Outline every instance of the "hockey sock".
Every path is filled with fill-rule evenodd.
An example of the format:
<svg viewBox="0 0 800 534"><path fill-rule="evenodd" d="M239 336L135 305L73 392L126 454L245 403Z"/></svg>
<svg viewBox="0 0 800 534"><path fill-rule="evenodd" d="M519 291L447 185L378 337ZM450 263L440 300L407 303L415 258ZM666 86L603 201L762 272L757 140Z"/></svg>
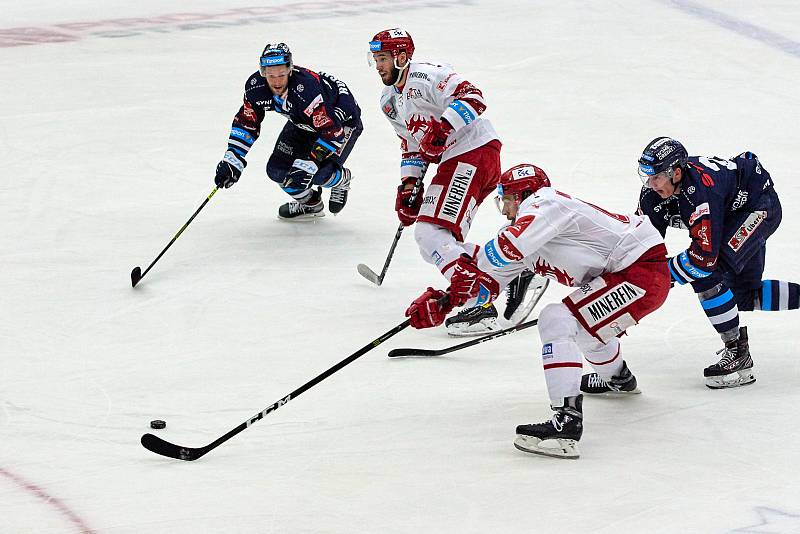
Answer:
<svg viewBox="0 0 800 534"><path fill-rule="evenodd" d="M286 188L282 189L293 198L293 199L302 204L308 203L314 193L313 189L307 189L299 191L292 189Z"/></svg>
<svg viewBox="0 0 800 534"><path fill-rule="evenodd" d="M777 280L763 280L760 291L756 289L755 309L765 311L780 311L796 309L800 308L800 284Z"/></svg>
<svg viewBox="0 0 800 534"><path fill-rule="evenodd" d="M579 345L575 341L581 327L575 318L563 302L549 304L543 308L539 315L538 324L540 337L543 343L542 352L542 358L545 378L552 405L561 405L562 398L575 396L580 393L580 387L583 357Z"/></svg>
<svg viewBox="0 0 800 534"><path fill-rule="evenodd" d="M476 245L458 242L450 231L428 222L416 222L415 239L419 247L420 253L425 261L434 265L440 270L447 280L452 276L456 262L462 254L475 255L478 249Z"/></svg>
<svg viewBox="0 0 800 534"><path fill-rule="evenodd" d="M704 311L712 325L717 331L725 342L738 337L739 315L738 307L732 291L723 284L719 284L708 290L697 294Z"/></svg>
<svg viewBox="0 0 800 534"><path fill-rule="evenodd" d="M597 374L603 379L608 380L614 376L618 376L623 366L623 360L621 356L621 345L618 338L614 338L606 344L594 340L594 343L588 347L583 347L585 359L589 362Z"/></svg>
<svg viewBox="0 0 800 534"><path fill-rule="evenodd" d="M321 185L325 188L339 187L343 189L349 189L349 181L350 183L349 173L344 173L341 169L337 169L326 182Z"/></svg>
<svg viewBox="0 0 800 534"><path fill-rule="evenodd" d="M580 385L582 373L582 356L578 345L571 341L554 341L549 343L545 343L542 348L542 359L548 392L552 405L560 405L565 397L574 397L580 393Z"/></svg>

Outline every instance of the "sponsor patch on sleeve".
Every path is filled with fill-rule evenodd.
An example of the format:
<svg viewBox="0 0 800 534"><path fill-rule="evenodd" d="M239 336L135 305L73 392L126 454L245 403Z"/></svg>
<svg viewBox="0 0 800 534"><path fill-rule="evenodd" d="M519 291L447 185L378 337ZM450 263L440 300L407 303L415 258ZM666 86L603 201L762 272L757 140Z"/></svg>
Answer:
<svg viewBox="0 0 800 534"><path fill-rule="evenodd" d="M693 213L689 217L688 225L690 226L698 219L703 216L710 214L710 210L709 206L707 202L706 202L697 206Z"/></svg>
<svg viewBox="0 0 800 534"><path fill-rule="evenodd" d="M757 211L750 214L730 239L727 244L735 251L738 251L767 217L767 211Z"/></svg>

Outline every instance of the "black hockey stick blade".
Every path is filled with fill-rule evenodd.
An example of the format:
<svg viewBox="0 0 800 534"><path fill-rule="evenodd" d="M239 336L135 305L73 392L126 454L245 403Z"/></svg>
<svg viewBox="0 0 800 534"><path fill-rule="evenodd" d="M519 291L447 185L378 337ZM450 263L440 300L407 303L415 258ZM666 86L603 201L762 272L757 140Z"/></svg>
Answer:
<svg viewBox="0 0 800 534"><path fill-rule="evenodd" d="M131 279L132 287L136 287L136 286L141 279L142 277L141 268L137 265L131 272Z"/></svg>
<svg viewBox="0 0 800 534"><path fill-rule="evenodd" d="M131 271L131 277L132 287L136 287L139 282L159 260L175 242L219 189L218 187L215 187L193 214L174 236L159 254L142 273L141 269L138 265Z"/></svg>
<svg viewBox="0 0 800 534"><path fill-rule="evenodd" d="M449 347L442 349L432 349L400 348L391 350L388 354L389 357L411 357L416 356L420 357L433 356L442 356L461 349L466 348L531 327L538 324L538 318L503 330L498 331Z"/></svg>
<svg viewBox="0 0 800 534"><path fill-rule="evenodd" d="M421 349L413 348L399 348L395 349L392 349L388 354L389 357L400 357L421 356L419 357L438 356L444 354L441 350Z"/></svg>
<svg viewBox="0 0 800 534"><path fill-rule="evenodd" d="M179 446L164 440L158 436L148 433L141 436L141 444L147 449L157 454L164 456L187 461L192 461L201 457L211 449L207 447L195 448Z"/></svg>
<svg viewBox="0 0 800 534"><path fill-rule="evenodd" d="M357 269L360 274L365 278L378 286L381 286L401 236L405 227L404 223L400 223L394 237L380 275L378 275L365 264L358 264ZM409 206L413 204L422 187L424 177L427 170L427 163L421 175L417 178L411 194Z"/></svg>
<svg viewBox="0 0 800 534"><path fill-rule="evenodd" d="M171 443L152 434L144 434L141 438L141 444L150 451L163 456L186 461L192 461L198 459L220 445L286 404L301 394L356 360L410 325L411 320L407 319L343 360L331 367L237 426L207 445L199 448L185 447ZM439 301L442 306L446 304L446 297Z"/></svg>
<svg viewBox="0 0 800 534"><path fill-rule="evenodd" d="M359 273L365 278L379 287L382 283L382 278L364 264L358 264L357 269Z"/></svg>

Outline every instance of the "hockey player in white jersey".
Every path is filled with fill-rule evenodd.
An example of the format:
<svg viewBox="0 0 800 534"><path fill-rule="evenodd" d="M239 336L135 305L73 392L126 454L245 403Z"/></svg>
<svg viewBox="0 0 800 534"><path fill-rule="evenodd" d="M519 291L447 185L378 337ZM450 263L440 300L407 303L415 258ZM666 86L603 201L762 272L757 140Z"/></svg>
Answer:
<svg viewBox="0 0 800 534"><path fill-rule="evenodd" d="M638 392L636 381L622 357L619 336L663 304L670 288L670 276L665 261L667 251L659 234L647 217L612 213L553 189L544 171L533 165L523 163L503 173L498 187L503 214L512 222L482 247L475 246L456 260L450 286L446 292L429 288L405 311L415 328L438 326L453 306L480 304L496 298L502 288L524 267L576 289L559 303L550 303L542 309L538 321L546 383L554 415L545 423L518 426L515 446L522 451L563 458L578 458L583 418L581 393ZM583 357L590 363L603 382L593 384L581 377ZM450 302L442 307L438 300L447 295Z"/></svg>
<svg viewBox="0 0 800 534"><path fill-rule="evenodd" d="M370 43L372 59L384 85L380 101L382 110L401 141L400 179L395 206L399 220L406 226L416 223L415 238L423 259L437 267L448 280L457 259L467 251L462 243L483 200L494 191L500 175L500 141L490 122L482 116L486 105L481 91L449 66L413 61L414 44L410 35L402 29L390 29L377 33ZM448 331L455 335L474 334L499 329L496 309L492 306L472 308L467 314L448 320ZM518 305L532 277L518 279L509 295L509 302ZM411 191L432 163L437 165L437 170L426 189L421 186L415 199ZM517 323L525 318L518 315L514 318ZM509 319L513 310L507 309L506 314Z"/></svg>

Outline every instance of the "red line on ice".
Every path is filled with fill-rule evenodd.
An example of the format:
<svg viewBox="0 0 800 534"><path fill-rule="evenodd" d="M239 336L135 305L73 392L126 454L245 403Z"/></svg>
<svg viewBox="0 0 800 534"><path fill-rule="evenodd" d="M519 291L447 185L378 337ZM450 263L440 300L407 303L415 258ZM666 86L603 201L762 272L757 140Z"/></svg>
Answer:
<svg viewBox="0 0 800 534"><path fill-rule="evenodd" d="M68 518L70 522L79 528L81 533L88 534L94 534L97 532L89 527L83 519L81 518L62 501L46 492L43 488L26 480L2 467L0 467L0 475L4 476L29 493L34 495L46 503L54 508L60 513Z"/></svg>

